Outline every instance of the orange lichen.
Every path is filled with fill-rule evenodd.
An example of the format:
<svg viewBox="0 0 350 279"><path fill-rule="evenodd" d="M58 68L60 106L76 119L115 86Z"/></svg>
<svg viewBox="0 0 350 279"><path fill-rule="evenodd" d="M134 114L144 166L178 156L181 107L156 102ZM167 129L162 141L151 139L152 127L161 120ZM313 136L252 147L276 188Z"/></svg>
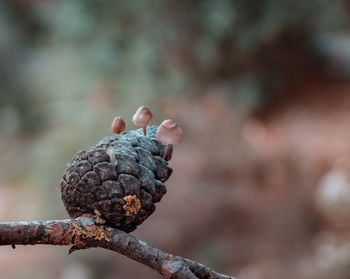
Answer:
<svg viewBox="0 0 350 279"><path fill-rule="evenodd" d="M135 195L130 195L123 197L123 198L126 203L123 207L123 208L126 212L127 215L136 215L139 211L141 208L141 202L139 198Z"/></svg>
<svg viewBox="0 0 350 279"><path fill-rule="evenodd" d="M87 246L86 245L86 240L91 239L97 240L100 241L110 241L110 240L104 231L102 227L94 225L87 227L83 225L79 225L75 222L71 222L67 231L66 231L62 240L62 244L67 245L73 244L73 246L70 251L70 253L74 251L75 250L82 249Z"/></svg>
<svg viewBox="0 0 350 279"><path fill-rule="evenodd" d="M99 225L104 224L105 222L105 220L101 217L101 213L96 209L94 210L95 216L95 223Z"/></svg>

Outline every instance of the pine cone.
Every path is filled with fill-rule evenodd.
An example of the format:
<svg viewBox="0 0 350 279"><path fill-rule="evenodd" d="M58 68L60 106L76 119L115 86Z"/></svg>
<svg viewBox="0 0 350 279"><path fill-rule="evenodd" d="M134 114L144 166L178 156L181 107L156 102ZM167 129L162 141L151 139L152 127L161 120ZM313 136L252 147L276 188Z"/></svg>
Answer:
<svg viewBox="0 0 350 279"><path fill-rule="evenodd" d="M159 202L166 192L166 188L163 183L168 179L172 172L166 160L162 158L166 145L154 139L157 126L152 125L147 128L147 138L143 134L142 129L134 130L123 133L105 137L94 147L86 151L79 151L67 166L61 184L62 199L70 216L74 218L86 213L97 215L108 225L128 232L132 231L155 211L155 203Z"/></svg>

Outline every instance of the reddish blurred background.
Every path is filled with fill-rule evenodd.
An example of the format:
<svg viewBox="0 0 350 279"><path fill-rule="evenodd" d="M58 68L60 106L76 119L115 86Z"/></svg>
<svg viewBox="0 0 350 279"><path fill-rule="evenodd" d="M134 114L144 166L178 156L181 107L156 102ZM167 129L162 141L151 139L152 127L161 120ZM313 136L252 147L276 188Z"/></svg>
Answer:
<svg viewBox="0 0 350 279"><path fill-rule="evenodd" d="M349 0L278 1L274 0L139 1L47 0L3 0L0 7L0 220L58 219L67 217L60 198L59 181L66 164L77 150L89 147L108 134L112 118L118 114L128 120L128 128L132 129L131 116L139 105L147 105L153 109L156 124L166 118L175 118L185 130L185 141L176 147L171 164L175 171L167 184L168 192L153 215L134 234L142 239L171 253L199 261L217 270L243 279L334 278L350 278L350 103L350 65ZM142 278L161 278L157 273L120 255L100 249L90 249L67 256L67 248L43 246L19 247L14 250L9 247L0 247L1 279L34 278L81 279Z"/></svg>

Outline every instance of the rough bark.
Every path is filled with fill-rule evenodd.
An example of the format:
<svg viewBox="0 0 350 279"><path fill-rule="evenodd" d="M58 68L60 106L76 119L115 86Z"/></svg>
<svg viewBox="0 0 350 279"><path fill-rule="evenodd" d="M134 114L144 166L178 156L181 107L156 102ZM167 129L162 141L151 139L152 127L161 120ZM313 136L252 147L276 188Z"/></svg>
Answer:
<svg viewBox="0 0 350 279"><path fill-rule="evenodd" d="M234 279L234 277L218 273L201 264L194 261L177 256L172 255L148 244L123 231L98 224L100 220L89 217L81 217L81 218L62 220L38 221L14 222L0 222L0 245L30 245L42 244L57 245L71 245L70 253L76 250L94 247L99 247L115 251L149 267L159 272L164 278L179 279L205 278L214 279Z"/></svg>

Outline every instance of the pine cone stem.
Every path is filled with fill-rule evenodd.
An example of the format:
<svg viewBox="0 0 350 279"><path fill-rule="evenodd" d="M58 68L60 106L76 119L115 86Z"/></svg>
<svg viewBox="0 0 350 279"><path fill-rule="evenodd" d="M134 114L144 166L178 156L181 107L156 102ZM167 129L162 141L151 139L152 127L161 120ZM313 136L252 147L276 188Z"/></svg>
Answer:
<svg viewBox="0 0 350 279"><path fill-rule="evenodd" d="M171 144L167 144L167 146L163 154L162 158L165 160L167 160L167 158L169 158L173 151L173 145Z"/></svg>

